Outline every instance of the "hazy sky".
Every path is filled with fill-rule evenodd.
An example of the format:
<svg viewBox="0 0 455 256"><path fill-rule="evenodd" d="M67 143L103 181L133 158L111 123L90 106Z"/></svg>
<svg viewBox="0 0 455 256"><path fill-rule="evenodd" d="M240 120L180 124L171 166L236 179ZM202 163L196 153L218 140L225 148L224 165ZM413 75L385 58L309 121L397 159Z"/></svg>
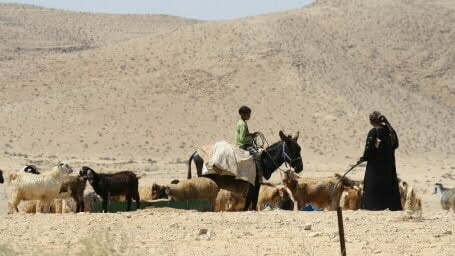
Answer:
<svg viewBox="0 0 455 256"><path fill-rule="evenodd" d="M46 7L78 11L112 13L137 13L166 14L185 17L208 20L221 19L229 19L255 15L260 14L298 8L303 6L311 2L310 0L0 0L0 2L8 2L32 4Z"/></svg>

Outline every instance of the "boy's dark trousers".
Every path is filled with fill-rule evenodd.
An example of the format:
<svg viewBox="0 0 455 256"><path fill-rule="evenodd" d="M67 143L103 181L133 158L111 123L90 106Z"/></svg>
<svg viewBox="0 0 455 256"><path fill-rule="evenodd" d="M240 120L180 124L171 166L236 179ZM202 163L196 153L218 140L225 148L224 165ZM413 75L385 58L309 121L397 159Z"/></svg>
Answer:
<svg viewBox="0 0 455 256"><path fill-rule="evenodd" d="M253 157L255 160L259 160L260 153L258 149L253 145L244 145L239 147L244 150L249 151L249 152Z"/></svg>

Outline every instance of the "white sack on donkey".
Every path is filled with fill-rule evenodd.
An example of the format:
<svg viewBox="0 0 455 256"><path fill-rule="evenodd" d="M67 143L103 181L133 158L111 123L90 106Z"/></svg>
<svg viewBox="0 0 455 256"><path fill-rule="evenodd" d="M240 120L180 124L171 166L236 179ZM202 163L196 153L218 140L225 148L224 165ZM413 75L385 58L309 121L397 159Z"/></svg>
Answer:
<svg viewBox="0 0 455 256"><path fill-rule="evenodd" d="M256 172L256 166L253 158L248 151L243 150L225 141L220 141L212 145L204 146L199 148L198 152L205 162L202 172L203 175L212 174L235 176L238 179L246 181L252 184L255 184Z"/></svg>

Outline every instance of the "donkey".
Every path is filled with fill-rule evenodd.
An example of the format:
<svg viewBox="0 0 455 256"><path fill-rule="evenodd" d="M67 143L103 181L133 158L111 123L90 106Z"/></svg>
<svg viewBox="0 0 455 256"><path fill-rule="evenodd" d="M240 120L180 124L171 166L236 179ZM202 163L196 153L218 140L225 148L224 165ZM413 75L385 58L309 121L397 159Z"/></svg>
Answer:
<svg viewBox="0 0 455 256"><path fill-rule="evenodd" d="M281 140L273 144L265 149L257 160L256 163L256 170L262 170L264 177L268 180L274 171L275 171L284 163L288 164L298 173L303 170L303 164L301 156L301 148L298 143L299 133L296 136L286 135L280 130L279 135ZM247 211L252 203L252 210L256 210L260 186L259 175L256 175L254 186L246 181L240 180L232 176L222 176L214 174L202 175L202 172L204 161L197 151L190 156L189 162L187 178L191 180L191 165L193 160L195 163L198 177L203 176L210 178L222 189L233 190L237 190L234 192L246 194L244 210Z"/></svg>

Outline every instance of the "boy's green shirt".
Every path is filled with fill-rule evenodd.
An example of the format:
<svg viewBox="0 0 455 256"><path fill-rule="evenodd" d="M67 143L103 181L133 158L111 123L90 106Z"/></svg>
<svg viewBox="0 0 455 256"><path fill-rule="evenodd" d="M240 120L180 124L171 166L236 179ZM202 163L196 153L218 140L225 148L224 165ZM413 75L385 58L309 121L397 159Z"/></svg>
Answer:
<svg viewBox="0 0 455 256"><path fill-rule="evenodd" d="M253 143L253 137L249 132L248 126L246 122L246 121L241 119L241 120L238 121L236 127L236 144L240 147L247 145L252 145Z"/></svg>

